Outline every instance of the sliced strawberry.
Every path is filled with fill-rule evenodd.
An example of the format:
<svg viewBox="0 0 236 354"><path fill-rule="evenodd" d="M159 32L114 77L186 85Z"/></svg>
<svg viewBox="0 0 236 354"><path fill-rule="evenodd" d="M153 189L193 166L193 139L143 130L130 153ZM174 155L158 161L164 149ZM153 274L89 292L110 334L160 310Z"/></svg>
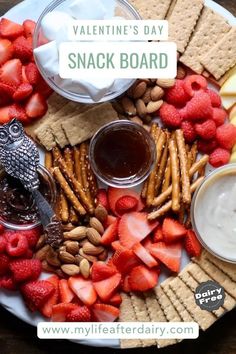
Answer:
<svg viewBox="0 0 236 354"><path fill-rule="evenodd" d="M70 312L78 308L78 305L70 303L60 303L58 304L53 306L52 309L52 313L51 320L54 322L63 322L65 321L67 316L69 313Z"/></svg>
<svg viewBox="0 0 236 354"><path fill-rule="evenodd" d="M149 248L152 244L153 243L151 238L152 237L148 236L142 241L143 248L144 246L148 251Z"/></svg>
<svg viewBox="0 0 236 354"><path fill-rule="evenodd" d="M111 245L113 250L116 251L125 250L125 247L122 246L120 242L120 241L117 240L111 243Z"/></svg>
<svg viewBox="0 0 236 354"><path fill-rule="evenodd" d="M11 119L9 112L10 112L10 106L4 106L6 107L1 107L0 110L0 124L4 124L9 122Z"/></svg>
<svg viewBox="0 0 236 354"><path fill-rule="evenodd" d="M7 105L12 101L13 93L14 95L14 89L13 87L6 84L0 82L0 102L1 106L4 105L6 106Z"/></svg>
<svg viewBox="0 0 236 354"><path fill-rule="evenodd" d="M41 77L37 67L34 63L29 63L25 68L25 73L28 80L30 84L34 86L35 85L39 83Z"/></svg>
<svg viewBox="0 0 236 354"><path fill-rule="evenodd" d="M108 215L104 225L105 227L106 228L117 221L118 219L118 218L112 215Z"/></svg>
<svg viewBox="0 0 236 354"><path fill-rule="evenodd" d="M121 274L118 273L104 280L102 280L98 282L94 282L93 284L96 291L100 299L105 302L109 300L112 296L119 285L121 280Z"/></svg>
<svg viewBox="0 0 236 354"><path fill-rule="evenodd" d="M36 25L36 22L28 19L23 22L24 33L27 38L29 37L33 37Z"/></svg>
<svg viewBox="0 0 236 354"><path fill-rule="evenodd" d="M98 202L98 206L99 204L101 205L108 211L110 210L109 205L107 193L106 189L99 189L96 196Z"/></svg>
<svg viewBox="0 0 236 354"><path fill-rule="evenodd" d="M33 90L33 86L27 83L22 83L17 89L14 94L13 97L14 100L19 101L23 100L30 96L32 94Z"/></svg>
<svg viewBox="0 0 236 354"><path fill-rule="evenodd" d="M12 58L13 54L13 47L12 42L6 39L0 39L0 66L1 66L5 63Z"/></svg>
<svg viewBox="0 0 236 354"><path fill-rule="evenodd" d="M47 100L53 92L53 91L48 85L42 77L40 77L38 82L35 86L35 92L37 92L44 96Z"/></svg>
<svg viewBox="0 0 236 354"><path fill-rule="evenodd" d="M98 282L105 279L109 278L118 272L117 271L114 267L109 266L106 264L102 262L95 262L92 267L91 275L93 283L94 282Z"/></svg>
<svg viewBox="0 0 236 354"><path fill-rule="evenodd" d="M53 275L46 280L53 285L55 290L54 292L44 304L40 310L41 313L46 317L50 318L52 314L52 310L53 306L57 304L58 302L59 297L59 293L58 289L59 279L57 275Z"/></svg>
<svg viewBox="0 0 236 354"><path fill-rule="evenodd" d="M94 288L91 280L87 280L83 279L80 275L75 277L70 277L68 281L69 286L71 289L85 305L89 306L95 303L96 299L97 299L97 295Z"/></svg>
<svg viewBox="0 0 236 354"><path fill-rule="evenodd" d="M117 220L117 221L110 225L104 232L101 239L101 244L105 245L109 245L117 239L118 235L118 228L119 220Z"/></svg>
<svg viewBox="0 0 236 354"><path fill-rule="evenodd" d="M147 218L147 213L141 212L132 212L122 216L120 222L119 221L118 232L119 238L122 245L128 248L132 248L134 244L141 241L152 232L152 231L158 224L158 222L149 222Z"/></svg>
<svg viewBox="0 0 236 354"><path fill-rule="evenodd" d="M148 269L148 268L142 265L141 265L132 269L130 273L129 280L129 284L132 291L146 291L151 289L157 285L158 279L158 272L155 270Z"/></svg>
<svg viewBox="0 0 236 354"><path fill-rule="evenodd" d="M47 103L45 99L42 95L38 93L34 93L28 100L25 107L26 113L30 118L39 118L45 115L47 111L48 108Z"/></svg>
<svg viewBox="0 0 236 354"><path fill-rule="evenodd" d="M132 249L136 256L146 265L150 268L154 267L158 265L157 261L153 258L146 248L145 248L139 243L138 243L134 245Z"/></svg>
<svg viewBox="0 0 236 354"><path fill-rule="evenodd" d="M29 81L26 75L26 66L23 65L22 68L22 83L29 83Z"/></svg>
<svg viewBox="0 0 236 354"><path fill-rule="evenodd" d="M123 291L127 293L131 292L131 288L129 282L129 275L126 275L122 280L121 286Z"/></svg>
<svg viewBox="0 0 236 354"><path fill-rule="evenodd" d="M113 257L113 263L116 267L119 272L123 274L125 274L129 273L131 269L140 264L139 260L136 256L133 251L129 249L125 249L124 251L116 251Z"/></svg>
<svg viewBox="0 0 236 354"><path fill-rule="evenodd" d="M138 199L138 204L135 210L137 211L141 211L144 207L144 205L142 202L139 194L133 190L124 188L117 188L109 187L108 190L108 199L110 207L113 213L118 216L122 216L116 211L116 204L119 199L125 196L129 196L134 197L137 201Z"/></svg>
<svg viewBox="0 0 236 354"><path fill-rule="evenodd" d="M78 308L76 309L74 309L67 314L66 319L67 322L90 322L91 320L91 313L90 309L86 306L78 306Z"/></svg>
<svg viewBox="0 0 236 354"><path fill-rule="evenodd" d="M9 107L9 115L11 119L14 118L16 118L24 124L25 123L26 125L29 121L29 119L25 111L24 107L18 104L14 104Z"/></svg>
<svg viewBox="0 0 236 354"><path fill-rule="evenodd" d="M4 18L2 18L0 22L0 37L11 39L13 39L23 34L24 30L23 26L20 25L8 19Z"/></svg>
<svg viewBox="0 0 236 354"><path fill-rule="evenodd" d="M168 267L171 271L175 272L179 272L180 268L181 259L182 247L181 243L178 242L178 243L166 245L164 242L153 243L152 245L149 249L150 253Z"/></svg>
<svg viewBox="0 0 236 354"><path fill-rule="evenodd" d="M119 293L115 293L109 300L109 304L115 306L119 307L120 303L121 305L122 300L121 295Z"/></svg>
<svg viewBox="0 0 236 354"><path fill-rule="evenodd" d="M66 279L60 279L59 284L59 289L60 301L63 303L70 303L73 299L75 295L74 294L71 290Z"/></svg>
<svg viewBox="0 0 236 354"><path fill-rule="evenodd" d="M199 257L201 253L202 249L202 247L196 236L196 235L193 230L187 230L187 234L185 240L185 248L190 257Z"/></svg>
<svg viewBox="0 0 236 354"><path fill-rule="evenodd" d="M31 282L25 284L21 286L21 292L27 305L31 311L40 310L42 307L55 291L55 289L53 285L49 282L45 280L39 280Z"/></svg>
<svg viewBox="0 0 236 354"><path fill-rule="evenodd" d="M154 230L153 242L157 242L164 241L164 235L163 237L162 227L159 225L155 231Z"/></svg>
<svg viewBox="0 0 236 354"><path fill-rule="evenodd" d="M173 219L169 218L165 218L162 227L162 233L163 231L164 241L167 243L172 243L178 241L183 238L186 234L187 231L183 225L177 221Z"/></svg>
<svg viewBox="0 0 236 354"><path fill-rule="evenodd" d="M14 52L14 56L15 58L19 58L22 62L26 62L30 60L33 54L32 42L31 44L24 36L21 36L17 38L16 39L13 43Z"/></svg>
<svg viewBox="0 0 236 354"><path fill-rule="evenodd" d="M118 318L119 314L119 309L113 306L105 304L95 304L92 309L94 315L97 321L102 322L113 322Z"/></svg>
<svg viewBox="0 0 236 354"><path fill-rule="evenodd" d="M20 60L18 59L12 59L8 61L1 67L0 72L0 80L1 82L16 88L21 84L22 80L22 64Z"/></svg>
<svg viewBox="0 0 236 354"><path fill-rule="evenodd" d="M122 215L125 213L127 213L133 211L137 209L138 201L135 197L127 195L128 196L124 196L118 199L115 205L116 212L120 215Z"/></svg>

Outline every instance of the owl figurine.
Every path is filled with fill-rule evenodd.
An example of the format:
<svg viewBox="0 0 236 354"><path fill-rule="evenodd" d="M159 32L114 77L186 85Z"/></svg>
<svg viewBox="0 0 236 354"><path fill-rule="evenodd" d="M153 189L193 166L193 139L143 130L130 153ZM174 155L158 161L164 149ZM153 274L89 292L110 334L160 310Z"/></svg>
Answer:
<svg viewBox="0 0 236 354"><path fill-rule="evenodd" d="M5 171L10 175L20 180L23 185L27 190L32 191L38 189L39 185L39 180L37 170L39 163L39 153L36 146L31 139L28 138L24 132L23 126L17 119L13 119L13 120L6 124L0 126L0 162Z"/></svg>

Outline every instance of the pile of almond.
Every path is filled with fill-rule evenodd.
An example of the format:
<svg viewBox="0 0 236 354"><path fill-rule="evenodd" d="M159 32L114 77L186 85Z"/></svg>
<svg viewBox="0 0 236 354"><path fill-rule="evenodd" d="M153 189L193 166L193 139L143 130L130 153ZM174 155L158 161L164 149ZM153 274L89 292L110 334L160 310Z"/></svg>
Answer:
<svg viewBox="0 0 236 354"><path fill-rule="evenodd" d="M98 261L106 261L108 254L107 249L101 245L101 239L104 229L102 222L107 216L107 210L100 205L95 209L95 217L90 217L88 225L84 226L79 226L71 230L63 233L64 239L61 245L57 250L53 249L50 245L46 244L44 235L41 236L37 244L35 258L39 259L42 263L42 267L44 271L52 272L57 274L61 277L70 276L74 276L80 274L86 279L89 277L92 263Z"/></svg>

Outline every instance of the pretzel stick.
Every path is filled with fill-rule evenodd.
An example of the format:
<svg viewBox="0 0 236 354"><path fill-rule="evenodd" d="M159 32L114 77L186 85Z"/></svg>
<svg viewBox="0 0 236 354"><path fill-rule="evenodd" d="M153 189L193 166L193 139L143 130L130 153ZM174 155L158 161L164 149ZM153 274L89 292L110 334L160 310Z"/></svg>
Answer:
<svg viewBox="0 0 236 354"><path fill-rule="evenodd" d="M70 201L74 208L79 214L84 215L86 214L86 211L77 198L72 190L61 172L59 167L55 167L53 171L55 177L60 186L64 192L65 195L68 200Z"/></svg>
<svg viewBox="0 0 236 354"><path fill-rule="evenodd" d="M148 179L144 182L141 193L141 197L145 199L146 197L147 189Z"/></svg>
<svg viewBox="0 0 236 354"><path fill-rule="evenodd" d="M75 176L71 173L69 171L65 162L61 157L57 162L60 169L66 180L69 184L73 190L77 198L79 198L86 209L91 213L93 213L94 209L93 206L89 200L81 184L76 180Z"/></svg>
<svg viewBox="0 0 236 354"><path fill-rule="evenodd" d="M98 188L97 180L95 175L91 168L91 166L88 160L87 164L88 178L88 180L91 192L92 198L93 196L94 200L97 194Z"/></svg>
<svg viewBox="0 0 236 354"><path fill-rule="evenodd" d="M72 223L74 225L78 225L79 221L78 215L76 213L73 207L71 205L70 209L69 218L70 223Z"/></svg>
<svg viewBox="0 0 236 354"><path fill-rule="evenodd" d="M156 171L161 158L163 148L166 141L166 135L162 130L159 137L156 141L156 162L154 168L150 174L147 189L147 206L151 206L152 203L155 196L155 183Z"/></svg>
<svg viewBox="0 0 236 354"><path fill-rule="evenodd" d="M68 203L65 196L63 192L61 191L59 196L60 210L60 218L63 223L67 223L69 219L69 214Z"/></svg>
<svg viewBox="0 0 236 354"><path fill-rule="evenodd" d="M169 211L171 210L172 206L172 200L170 200L159 209L155 211L148 214L148 220L153 220L158 218L164 215ZM193 193L202 182L204 179L204 177L201 177L199 178L191 184L190 189L191 193Z"/></svg>
<svg viewBox="0 0 236 354"><path fill-rule="evenodd" d="M195 161L196 161L197 157L197 145L198 144L194 143L191 148L189 152L188 153L188 168L189 170Z"/></svg>
<svg viewBox="0 0 236 354"><path fill-rule="evenodd" d="M73 151L74 153L74 170L76 179L80 182L81 186L82 184L82 177L81 172L80 155L80 149L78 147L74 147Z"/></svg>
<svg viewBox="0 0 236 354"><path fill-rule="evenodd" d="M73 153L71 149L67 147L66 149L65 147L64 154L64 159L66 163L68 169L70 173L73 173L74 172L74 168Z"/></svg>
<svg viewBox="0 0 236 354"><path fill-rule="evenodd" d="M183 202L181 202L180 207L178 214L178 221L182 224L184 223L185 215L185 210L186 210L185 206Z"/></svg>
<svg viewBox="0 0 236 354"><path fill-rule="evenodd" d="M60 149L58 147L54 147L52 150L52 153L54 160L55 161L61 157L62 157L62 155Z"/></svg>
<svg viewBox="0 0 236 354"><path fill-rule="evenodd" d="M194 163L192 167L190 168L189 173L190 179L202 166L206 165L209 159L208 155L204 155L201 159ZM164 203L172 193L172 185L170 185L167 190L157 197L154 200L152 204L154 206L158 206Z"/></svg>
<svg viewBox="0 0 236 354"><path fill-rule="evenodd" d="M188 205L191 203L190 182L189 176L189 172L187 164L188 163L187 158L185 143L183 132L183 131L179 129L177 130L176 131L176 140L180 163L181 182L182 188L182 199L184 204Z"/></svg>
<svg viewBox="0 0 236 354"><path fill-rule="evenodd" d="M179 165L179 161L177 152L177 148L176 144L175 139L171 139L169 143L169 150L171 162L172 185L172 210L176 212L178 212L180 208L180 184Z"/></svg>
<svg viewBox="0 0 236 354"><path fill-rule="evenodd" d="M50 171L53 166L53 159L51 151L46 151L45 155L45 159L44 163L46 168Z"/></svg>
<svg viewBox="0 0 236 354"><path fill-rule="evenodd" d="M81 170L82 182L83 188L88 200L89 200L90 205L93 205L93 203L91 195L89 188L88 178L87 169L87 165L86 161L87 157L87 147L86 143L82 143L80 146L80 158Z"/></svg>
<svg viewBox="0 0 236 354"><path fill-rule="evenodd" d="M164 178L162 186L162 193L166 191L168 188L170 184L171 180L171 170L170 155L168 158L166 167L165 172Z"/></svg>
<svg viewBox="0 0 236 354"><path fill-rule="evenodd" d="M168 149L169 133L166 133L166 143L163 152L160 162L160 164L158 170L156 174L156 178L155 193L155 197L158 193L164 176L167 163L168 153Z"/></svg>

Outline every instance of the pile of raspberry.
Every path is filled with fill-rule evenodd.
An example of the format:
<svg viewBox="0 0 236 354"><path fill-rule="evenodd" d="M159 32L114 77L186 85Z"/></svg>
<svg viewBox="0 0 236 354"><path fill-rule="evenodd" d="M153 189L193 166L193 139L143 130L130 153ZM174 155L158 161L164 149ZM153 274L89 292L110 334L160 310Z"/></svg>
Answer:
<svg viewBox="0 0 236 354"><path fill-rule="evenodd" d="M176 80L175 86L166 90L165 97L165 102L160 109L159 114L162 121L165 126L172 129L182 128L186 142L191 143L197 140L198 148L199 152L210 155L208 160L213 167L219 167L229 162L230 158L230 153L232 148L236 142L236 126L226 122L228 115L226 111L222 108L221 98L216 91L209 88L207 81L202 75L190 75L182 80Z"/></svg>

